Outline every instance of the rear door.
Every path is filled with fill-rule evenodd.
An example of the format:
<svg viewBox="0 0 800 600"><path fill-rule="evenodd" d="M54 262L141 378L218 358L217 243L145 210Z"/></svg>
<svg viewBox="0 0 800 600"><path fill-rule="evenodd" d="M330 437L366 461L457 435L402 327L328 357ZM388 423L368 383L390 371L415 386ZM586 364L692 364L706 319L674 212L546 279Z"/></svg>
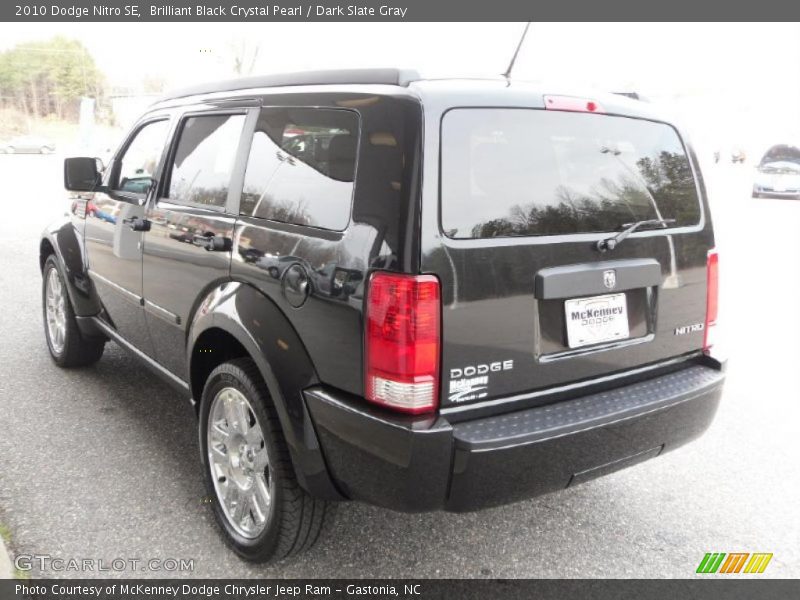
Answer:
<svg viewBox="0 0 800 600"><path fill-rule="evenodd" d="M667 124L622 116L553 110L506 108L460 108L447 111L441 120L440 191L440 245L423 254L423 271L436 273L442 282L443 304L442 406L461 404L561 386L653 363L702 349L706 302L706 259L713 240L692 161L677 131ZM596 242L614 236L632 223L662 219L669 223L644 225L612 250L600 252Z"/></svg>
<svg viewBox="0 0 800 600"><path fill-rule="evenodd" d="M178 377L186 378L186 334L193 309L209 290L229 278L232 242L235 216L228 211L228 200L232 188L239 187L235 193L238 201L244 164L242 138L248 109L235 110L195 112L184 114L179 123L165 167L159 194L147 211L149 230L145 235L142 279L145 317L152 336L157 361Z"/></svg>

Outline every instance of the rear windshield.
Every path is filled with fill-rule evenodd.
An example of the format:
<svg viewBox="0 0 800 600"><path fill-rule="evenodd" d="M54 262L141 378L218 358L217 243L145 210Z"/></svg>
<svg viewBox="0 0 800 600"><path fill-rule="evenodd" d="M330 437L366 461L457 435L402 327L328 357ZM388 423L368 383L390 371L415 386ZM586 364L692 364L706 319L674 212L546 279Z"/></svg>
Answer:
<svg viewBox="0 0 800 600"><path fill-rule="evenodd" d="M682 143L675 130L666 124L624 117L531 109L452 109L444 116L442 126L441 183L442 225L447 236L455 238L480 238L545 235L615 231L625 224L647 219L676 219L669 227L697 225L700 218L700 207L692 171Z"/></svg>

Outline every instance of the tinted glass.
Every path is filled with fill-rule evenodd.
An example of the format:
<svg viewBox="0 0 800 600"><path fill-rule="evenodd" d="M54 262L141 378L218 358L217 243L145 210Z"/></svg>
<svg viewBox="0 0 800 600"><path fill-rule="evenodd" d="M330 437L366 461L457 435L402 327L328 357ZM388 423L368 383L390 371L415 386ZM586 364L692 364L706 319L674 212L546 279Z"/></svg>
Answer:
<svg viewBox="0 0 800 600"><path fill-rule="evenodd" d="M674 129L664 124L628 118L593 114L523 109L459 109L448 112L443 119L441 183L442 225L448 236L458 238L481 238L614 231L627 223L654 218L677 219L672 227L693 225L699 222L700 209L692 170L681 142Z"/></svg>
<svg viewBox="0 0 800 600"><path fill-rule="evenodd" d="M168 130L168 121L164 120L151 123L146 125L139 130L119 161L119 167L117 181L113 188L118 191L140 194L146 193L155 178L155 172L164 147Z"/></svg>
<svg viewBox="0 0 800 600"><path fill-rule="evenodd" d="M246 171L240 210L242 214L279 221L336 230L344 230L349 220L355 168L358 133L358 117L352 111L324 109L263 109L255 131Z"/></svg>
<svg viewBox="0 0 800 600"><path fill-rule="evenodd" d="M169 185L168 196L173 202L200 205L224 206L227 198L229 184L245 117L241 115L210 115L187 118L183 125L173 161Z"/></svg>

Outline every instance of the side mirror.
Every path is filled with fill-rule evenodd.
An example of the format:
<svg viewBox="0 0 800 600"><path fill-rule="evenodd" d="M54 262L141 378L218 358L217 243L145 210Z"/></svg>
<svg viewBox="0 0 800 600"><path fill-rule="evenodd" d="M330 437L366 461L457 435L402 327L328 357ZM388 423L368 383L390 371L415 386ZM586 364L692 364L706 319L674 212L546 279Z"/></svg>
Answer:
<svg viewBox="0 0 800 600"><path fill-rule="evenodd" d="M68 191L81 192L90 192L95 190L100 182L100 176L97 159L85 157L78 157L74 158L67 158L64 162L64 186Z"/></svg>

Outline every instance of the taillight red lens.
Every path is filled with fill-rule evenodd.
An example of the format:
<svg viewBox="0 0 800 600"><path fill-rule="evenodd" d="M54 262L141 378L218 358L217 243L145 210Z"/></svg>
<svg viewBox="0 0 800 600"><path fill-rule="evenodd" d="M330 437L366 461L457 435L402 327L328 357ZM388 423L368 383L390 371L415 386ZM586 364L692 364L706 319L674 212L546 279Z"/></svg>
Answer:
<svg viewBox="0 0 800 600"><path fill-rule="evenodd" d="M601 113L605 112L599 104L595 101L590 99L570 96L565 96L545 95L544 98L545 109L567 111L580 112Z"/></svg>
<svg viewBox="0 0 800 600"><path fill-rule="evenodd" d="M717 250L713 249L708 252L707 261L707 305L703 349L707 353L713 345L713 337L718 315L719 275L718 256Z"/></svg>
<svg viewBox="0 0 800 600"><path fill-rule="evenodd" d="M417 414L435 410L438 404L440 341L440 291L438 279L430 275L415 276L376 271L370 278L366 308L366 361L365 394L367 399L399 411Z"/></svg>

